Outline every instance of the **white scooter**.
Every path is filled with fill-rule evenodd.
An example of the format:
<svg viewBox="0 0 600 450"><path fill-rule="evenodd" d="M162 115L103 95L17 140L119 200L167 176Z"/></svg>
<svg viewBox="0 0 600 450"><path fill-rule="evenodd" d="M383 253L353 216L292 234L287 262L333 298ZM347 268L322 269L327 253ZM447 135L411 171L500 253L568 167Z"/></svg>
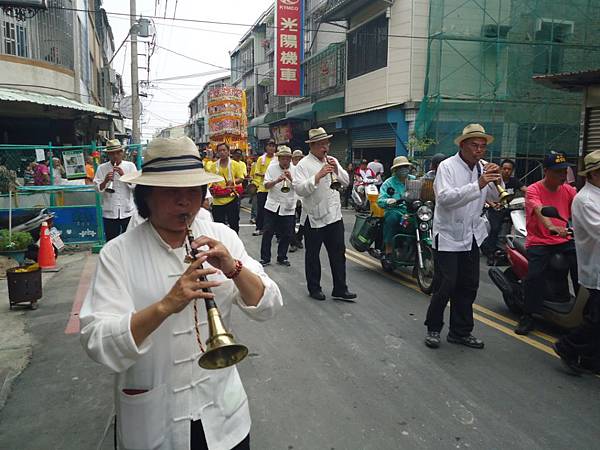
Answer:
<svg viewBox="0 0 600 450"><path fill-rule="evenodd" d="M362 179L358 179L354 182L351 197L354 208L358 212L366 212L370 210L369 195L378 195L379 190L376 185L378 181L377 178L366 178Z"/></svg>

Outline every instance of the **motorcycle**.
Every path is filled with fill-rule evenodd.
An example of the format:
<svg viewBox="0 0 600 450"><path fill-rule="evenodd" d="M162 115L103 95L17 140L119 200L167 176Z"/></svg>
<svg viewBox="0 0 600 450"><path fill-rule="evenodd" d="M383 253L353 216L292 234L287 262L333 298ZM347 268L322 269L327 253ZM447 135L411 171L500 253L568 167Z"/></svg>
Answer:
<svg viewBox="0 0 600 450"><path fill-rule="evenodd" d="M57 258L59 251L65 246L60 236L61 232L56 229L53 225L54 212L50 212L45 208L38 208L36 209L28 209L20 211L12 216L12 228L13 232L27 232L31 234L34 243L30 245L26 253L26 258L37 262L39 247L40 230L43 222L48 223L50 237L54 248L55 256ZM0 224L8 223L8 218L3 214L0 218Z"/></svg>
<svg viewBox="0 0 600 450"><path fill-rule="evenodd" d="M384 258L385 252L383 240L383 210L377 206L376 202L372 202L371 215L358 214L350 240L351 245L359 252L367 251L373 257L380 260L384 271L391 272L400 267L413 267L413 273L422 292L426 294L431 294L433 287L434 263L432 245L432 224L434 205L432 201L423 201L416 199L411 199L409 194L404 199L398 200L397 204L404 203L407 207L407 213L404 218L401 232L394 236L393 247L391 258ZM393 195L393 192L387 194Z"/></svg>
<svg viewBox="0 0 600 450"><path fill-rule="evenodd" d="M378 189L376 185L378 181L377 178L359 178L353 184L351 197L354 208L358 213L369 211L370 205L369 196L378 195Z"/></svg>
<svg viewBox="0 0 600 450"><path fill-rule="evenodd" d="M556 253L552 257L545 275L546 283L546 288L541 316L545 321L566 329L575 327L581 324L583 319L583 312L590 293L583 287L579 287L576 297L571 294L568 281L569 265L564 254ZM509 267L503 270L497 267L491 267L488 272L489 277L502 293L504 302L510 311L519 315L523 313L525 304L523 283L527 274L528 264L525 245L526 230L524 224L520 222L520 214L515 214L517 221L512 223L517 233L507 236L506 252L509 263ZM562 220L568 225L568 221L561 217L555 207L543 207L542 214L546 217Z"/></svg>
<svg viewBox="0 0 600 450"><path fill-rule="evenodd" d="M498 235L502 248L499 248L492 252L486 253L488 260L488 266L504 266L508 265L505 247L506 241L506 236L512 234L522 237L526 236L525 197L516 197L508 203L501 205L495 209L504 215L503 217ZM485 211L489 209L489 205L485 205ZM482 245L482 251L484 250Z"/></svg>

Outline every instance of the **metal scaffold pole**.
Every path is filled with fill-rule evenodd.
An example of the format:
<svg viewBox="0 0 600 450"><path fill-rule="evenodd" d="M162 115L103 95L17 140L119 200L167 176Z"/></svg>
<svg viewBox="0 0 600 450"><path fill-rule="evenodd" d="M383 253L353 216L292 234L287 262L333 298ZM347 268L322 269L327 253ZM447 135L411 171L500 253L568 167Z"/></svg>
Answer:
<svg viewBox="0 0 600 450"><path fill-rule="evenodd" d="M131 45L131 74L132 96L132 144L138 144L141 142L140 121L140 108L139 91L138 68L138 57L137 34L134 29L136 25L136 0L130 0L130 23L132 32L130 33Z"/></svg>

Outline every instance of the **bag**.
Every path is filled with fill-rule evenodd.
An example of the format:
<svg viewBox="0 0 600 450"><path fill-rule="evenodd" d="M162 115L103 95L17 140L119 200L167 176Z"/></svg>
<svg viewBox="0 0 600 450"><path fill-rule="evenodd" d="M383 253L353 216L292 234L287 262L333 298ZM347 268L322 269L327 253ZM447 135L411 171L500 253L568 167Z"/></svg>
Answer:
<svg viewBox="0 0 600 450"><path fill-rule="evenodd" d="M367 214L359 214L356 215L354 227L350 239L350 243L357 251L362 252L367 251L371 246L375 240L379 231L381 224L381 219Z"/></svg>

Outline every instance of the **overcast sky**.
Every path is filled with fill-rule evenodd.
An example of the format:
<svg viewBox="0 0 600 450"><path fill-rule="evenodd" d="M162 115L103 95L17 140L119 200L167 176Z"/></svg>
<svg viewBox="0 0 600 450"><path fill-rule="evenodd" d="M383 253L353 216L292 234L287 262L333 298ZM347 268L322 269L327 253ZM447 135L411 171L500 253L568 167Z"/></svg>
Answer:
<svg viewBox="0 0 600 450"><path fill-rule="evenodd" d="M207 81L226 75L227 71L192 78L162 82L153 80L206 72L214 72L220 69L168 52L163 48L219 66L230 67L229 51L233 50L249 27L195 22L191 20L237 23L251 25L274 0L137 0L137 13L146 16L161 16L155 20L157 35L155 52L150 61L150 89L146 90L148 97L142 100L144 107L142 126L143 139L149 139L156 130L172 125L184 123L188 120L188 102L198 94ZM104 0L103 7L107 11L117 47L123 42L129 29L129 17L119 16L110 13L129 13L129 0ZM123 77L126 94L131 94L130 67L130 48L128 44L120 50L112 65ZM140 81L149 77L144 69L139 70ZM138 53L146 53L146 45L138 45ZM146 66L144 57L139 58L140 67Z"/></svg>

